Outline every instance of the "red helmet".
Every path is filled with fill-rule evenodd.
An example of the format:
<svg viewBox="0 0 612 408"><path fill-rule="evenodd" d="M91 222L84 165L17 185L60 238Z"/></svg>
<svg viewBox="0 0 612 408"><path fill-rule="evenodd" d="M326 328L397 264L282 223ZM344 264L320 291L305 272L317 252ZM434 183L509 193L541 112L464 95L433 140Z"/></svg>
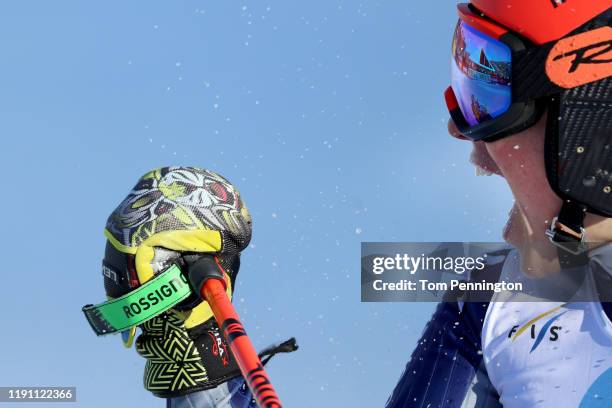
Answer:
<svg viewBox="0 0 612 408"><path fill-rule="evenodd" d="M488 17L511 30L523 36L538 45L558 39L612 7L612 0L471 0L471 4Z"/></svg>

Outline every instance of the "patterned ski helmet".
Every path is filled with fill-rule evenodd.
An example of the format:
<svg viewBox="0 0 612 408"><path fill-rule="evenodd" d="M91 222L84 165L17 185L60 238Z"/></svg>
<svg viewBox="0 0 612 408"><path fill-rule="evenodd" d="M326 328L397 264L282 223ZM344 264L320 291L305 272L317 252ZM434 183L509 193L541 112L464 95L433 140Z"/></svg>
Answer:
<svg viewBox="0 0 612 408"><path fill-rule="evenodd" d="M149 172L142 177L121 204L116 208L108 219L106 227L106 234L108 238L131 252L156 235L180 231L209 231L219 233L221 240L221 247L217 251L226 253L242 251L250 242L252 230L252 222L248 211L241 199L238 190L227 180L214 172L193 167L166 167ZM166 249L189 250L198 251L202 247L190 247L188 242L183 243L186 248L174 248L178 244L174 242ZM187 233L179 235L189 237ZM210 246L216 246L211 241Z"/></svg>

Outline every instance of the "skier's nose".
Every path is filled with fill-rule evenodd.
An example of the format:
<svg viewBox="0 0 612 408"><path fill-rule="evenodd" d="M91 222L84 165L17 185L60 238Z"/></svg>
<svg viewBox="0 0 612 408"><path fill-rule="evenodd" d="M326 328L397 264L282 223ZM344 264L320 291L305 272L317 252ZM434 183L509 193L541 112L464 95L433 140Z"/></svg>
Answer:
<svg viewBox="0 0 612 408"><path fill-rule="evenodd" d="M463 140L470 140L462 134L457 128L452 119L449 119L447 124L448 132L450 135L456 138Z"/></svg>

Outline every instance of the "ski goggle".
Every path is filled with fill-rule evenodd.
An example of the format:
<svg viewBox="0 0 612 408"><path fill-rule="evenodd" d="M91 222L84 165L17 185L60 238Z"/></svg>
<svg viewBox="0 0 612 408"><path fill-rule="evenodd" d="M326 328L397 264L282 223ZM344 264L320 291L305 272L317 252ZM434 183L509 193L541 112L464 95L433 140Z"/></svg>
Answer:
<svg viewBox="0 0 612 408"><path fill-rule="evenodd" d="M471 140L495 140L523 129L534 123L542 112L541 105L534 100L542 95L535 95L528 89L524 93L515 86L517 70L515 66L519 57L519 64L523 64L525 60L523 53L527 47L523 40L506 29L479 15L467 4L458 4L459 21L456 27L452 44L451 67L451 85L445 92L445 99L452 119L460 132ZM533 74L542 75L541 71Z"/></svg>
<svg viewBox="0 0 612 408"><path fill-rule="evenodd" d="M131 341L134 335L135 327L168 310L189 297L192 292L186 277L182 273L178 265L174 264L151 280L125 295L97 305L87 305L83 307L84 314L92 328L98 336L122 332L124 342Z"/></svg>

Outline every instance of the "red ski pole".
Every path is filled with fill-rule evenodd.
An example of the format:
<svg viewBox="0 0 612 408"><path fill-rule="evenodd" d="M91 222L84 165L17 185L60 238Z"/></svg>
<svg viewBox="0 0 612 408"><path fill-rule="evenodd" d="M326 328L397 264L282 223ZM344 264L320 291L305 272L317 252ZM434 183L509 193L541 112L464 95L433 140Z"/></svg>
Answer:
<svg viewBox="0 0 612 408"><path fill-rule="evenodd" d="M281 402L266 372L256 351L247 335L243 326L226 292L225 283L222 278L210 278L205 281L201 288L201 296L206 299L212 310L216 320L231 349L245 380L260 408L282 408Z"/></svg>

